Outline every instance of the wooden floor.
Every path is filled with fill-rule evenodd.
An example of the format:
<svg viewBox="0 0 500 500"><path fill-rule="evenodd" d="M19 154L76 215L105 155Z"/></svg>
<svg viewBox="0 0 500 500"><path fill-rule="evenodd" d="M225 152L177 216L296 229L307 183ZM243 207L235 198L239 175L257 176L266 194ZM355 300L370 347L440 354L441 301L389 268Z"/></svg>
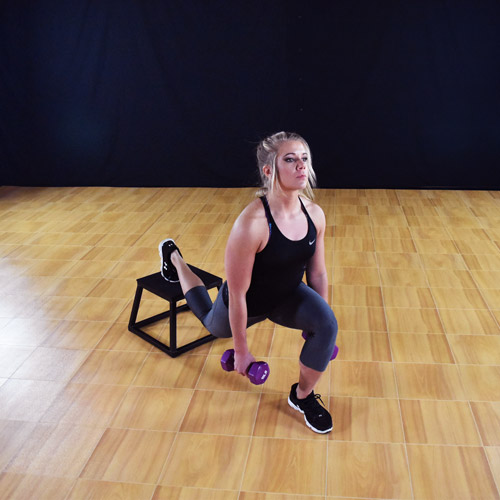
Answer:
<svg viewBox="0 0 500 500"><path fill-rule="evenodd" d="M265 385L253 386L242 377L221 371L219 357L232 341L218 340L173 360L126 330L137 278L159 270L158 242L165 237L175 237L187 261L224 277L223 255L226 239L236 215L254 194L250 189L10 188L0 189L0 499L116 499L305 500L343 498L500 499L500 192L359 190L318 190L317 199L327 213L327 264L330 275L332 305L339 321L339 356L329 367L317 388L334 417L334 431L325 437L307 430L301 415L287 407L287 392L297 378L297 361L302 341L299 333L266 322L249 330L252 353L270 363L271 375ZM180 316L178 330L184 341L203 335L203 329L189 311ZM145 294L141 313L144 318L165 308L160 300ZM150 327L153 334L165 340L167 323Z"/></svg>

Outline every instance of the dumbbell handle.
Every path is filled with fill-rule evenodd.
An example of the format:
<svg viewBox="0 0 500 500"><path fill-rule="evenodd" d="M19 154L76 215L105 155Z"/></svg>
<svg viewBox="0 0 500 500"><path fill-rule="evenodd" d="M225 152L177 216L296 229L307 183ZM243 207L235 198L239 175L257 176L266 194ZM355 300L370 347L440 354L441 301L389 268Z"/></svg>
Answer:
<svg viewBox="0 0 500 500"><path fill-rule="evenodd" d="M264 362L253 362L247 367L246 372L247 376L252 383L256 385L260 385L266 381L269 375L269 366ZM222 368L226 371L234 371L234 349L230 349L225 351L225 352L221 358L221 364Z"/></svg>

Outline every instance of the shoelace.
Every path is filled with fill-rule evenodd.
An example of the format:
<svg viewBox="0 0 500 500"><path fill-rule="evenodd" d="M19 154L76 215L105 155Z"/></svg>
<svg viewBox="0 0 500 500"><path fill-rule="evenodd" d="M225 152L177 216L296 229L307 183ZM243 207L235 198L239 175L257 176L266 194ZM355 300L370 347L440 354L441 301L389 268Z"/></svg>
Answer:
<svg viewBox="0 0 500 500"><path fill-rule="evenodd" d="M322 406L326 408L325 404L324 403L321 398L321 394L315 394L312 398L308 398L305 400L304 409L312 409L318 404L317 401L318 400L321 402ZM318 417L322 417L322 414L319 414Z"/></svg>

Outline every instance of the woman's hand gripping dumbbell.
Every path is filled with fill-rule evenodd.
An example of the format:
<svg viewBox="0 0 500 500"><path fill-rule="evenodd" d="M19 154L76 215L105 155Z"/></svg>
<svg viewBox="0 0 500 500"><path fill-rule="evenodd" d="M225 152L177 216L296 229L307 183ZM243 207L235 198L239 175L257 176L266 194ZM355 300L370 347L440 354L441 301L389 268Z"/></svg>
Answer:
<svg viewBox="0 0 500 500"><path fill-rule="evenodd" d="M264 383L267 379L269 375L270 371L269 366L266 362L261 361L257 361L252 363L248 366L246 374L252 384L259 385ZM224 370L229 372L234 370L234 349L230 349L225 351L221 358L221 365Z"/></svg>

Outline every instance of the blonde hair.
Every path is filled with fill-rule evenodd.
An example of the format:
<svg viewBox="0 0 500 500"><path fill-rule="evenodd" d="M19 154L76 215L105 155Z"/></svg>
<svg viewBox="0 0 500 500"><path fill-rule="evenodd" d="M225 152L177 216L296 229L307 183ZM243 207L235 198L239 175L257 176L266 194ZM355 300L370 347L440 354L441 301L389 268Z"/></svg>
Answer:
<svg viewBox="0 0 500 500"><path fill-rule="evenodd" d="M296 133L282 132L278 132L262 140L258 145L256 154L261 182L261 187L257 194L261 196L272 192L279 179L279 175L276 166L276 160L279 149L282 143L290 141L300 141L304 146L308 156L308 182L302 194L311 199L315 197L312 189L316 187L316 175L312 167L312 159L310 149L305 139ZM267 176L263 171L263 167L267 165L271 168L271 175Z"/></svg>

